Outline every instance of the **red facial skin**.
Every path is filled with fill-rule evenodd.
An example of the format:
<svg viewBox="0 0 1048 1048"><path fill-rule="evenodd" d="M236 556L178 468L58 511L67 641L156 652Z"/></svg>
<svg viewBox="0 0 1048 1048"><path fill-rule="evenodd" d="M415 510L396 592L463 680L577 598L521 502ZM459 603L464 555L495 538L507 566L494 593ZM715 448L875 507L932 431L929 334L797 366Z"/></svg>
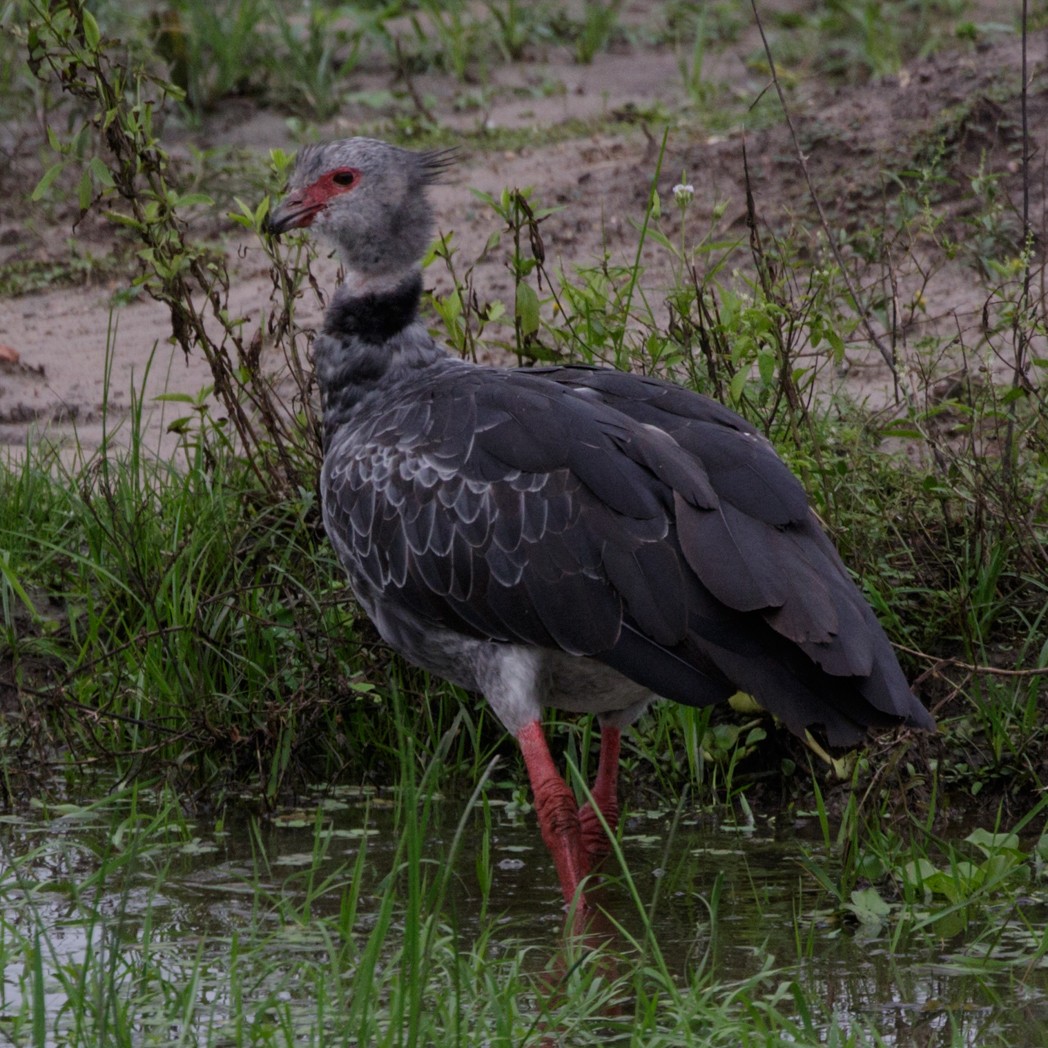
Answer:
<svg viewBox="0 0 1048 1048"><path fill-rule="evenodd" d="M275 234L290 229L308 227L333 198L351 190L359 183L361 175L358 169L346 167L327 172L311 184L289 194L271 214L270 227Z"/></svg>

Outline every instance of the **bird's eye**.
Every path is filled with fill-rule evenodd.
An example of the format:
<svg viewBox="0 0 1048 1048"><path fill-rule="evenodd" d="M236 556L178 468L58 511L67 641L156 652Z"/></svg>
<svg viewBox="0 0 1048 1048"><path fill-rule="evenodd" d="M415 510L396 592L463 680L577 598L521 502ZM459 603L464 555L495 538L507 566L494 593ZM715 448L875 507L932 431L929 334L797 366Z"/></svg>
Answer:
<svg viewBox="0 0 1048 1048"><path fill-rule="evenodd" d="M336 185L345 186L352 185L356 179L356 172L350 170L336 171L332 176L332 180Z"/></svg>

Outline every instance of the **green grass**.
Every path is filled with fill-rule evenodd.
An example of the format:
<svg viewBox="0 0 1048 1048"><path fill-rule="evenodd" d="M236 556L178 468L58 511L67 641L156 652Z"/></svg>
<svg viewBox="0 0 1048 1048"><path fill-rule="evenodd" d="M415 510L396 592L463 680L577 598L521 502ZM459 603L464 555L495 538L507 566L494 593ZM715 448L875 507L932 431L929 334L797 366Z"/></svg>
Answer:
<svg viewBox="0 0 1048 1048"><path fill-rule="evenodd" d="M211 473L198 460L182 470L151 458L94 456L75 473L32 448L22 463L3 475L6 595L4 624L8 665L36 691L72 750L99 748L128 770L145 761L169 764L187 779L250 781L266 795L278 788L291 757L289 736L329 737L339 699L353 694L355 673L347 661L355 648L353 614L339 597L335 573L316 576L328 560L302 521L310 503L307 492L299 504L267 505L245 475ZM32 684L38 667L54 693L47 698ZM83 718L84 709L98 710L98 720Z"/></svg>
<svg viewBox="0 0 1048 1048"><path fill-rule="evenodd" d="M470 285L473 261L442 244L430 264L449 267L455 289L430 304L456 351L499 349L522 360L587 360L664 375L727 401L769 434L798 475L941 725L937 738L881 744L825 769L764 718L662 705L632 731L623 751L629 806L662 819L664 886L629 874L635 852L625 832L612 870L620 935L602 945L514 940L491 902L500 820L529 809L514 749L481 704L392 660L350 601L318 522L315 418L266 398L247 333L224 306L228 274L217 246L185 231L207 211L208 157L172 164L151 121L195 120L232 92L316 120L377 54L411 76L442 63L464 81L505 55L566 46L583 62L630 37L615 6L582 5L569 25L538 4L319 7L308 16L256 0L214 7L172 6L194 47L161 55L176 89L150 86L84 23L43 26L37 53L80 63L75 100L59 100L57 80L0 61L0 96L32 95L42 112L60 104L75 130L53 134L58 158L35 197L57 207L63 192L122 214L122 250L144 262L134 288L175 308L188 350L209 356L225 417L201 396L170 399L184 444L174 462L152 454L136 389L128 418L106 420L112 437L99 452L32 445L0 466L0 771L9 805L33 796L45 807L31 844L8 840L0 874L1 1031L17 1044L543 1043L730 1044L878 1043L871 1023L829 1005L803 968L847 936L867 936L888 954L940 939L976 981L1010 969L1025 993L1042 965L1043 808L1048 607L1044 568L1048 451L1042 358L1019 358L1045 331L1023 288L1036 266L992 175L982 168L962 186L950 172L963 112L944 114L941 138L893 175L883 208L833 233L841 254L802 220L769 226L758 198L748 216L759 235L741 239L722 208L700 224L685 192L658 194L654 179L628 252L552 272L537 246L559 217L539 191L511 189L481 201L515 287L507 302L489 302ZM277 887L264 822L248 823L252 862L228 926L174 936L165 890L195 848L215 845L191 820L276 810L315 783L386 784L395 801L382 852L365 843L341 857L318 804L306 862ZM676 846L683 816L705 805L744 837L772 816L814 818L821 833L801 860L819 903L793 915L794 950L727 978L718 965L725 906L759 924L779 915L753 875L748 891L715 876L693 879L694 856ZM864 350L869 317L887 333L907 395L884 414L822 391ZM908 41L883 32L874 9L837 3L796 28L841 37L852 66L878 73L907 55ZM705 49L736 33L725 10L713 9L691 44L695 5L676 4L672 30L691 103L706 98ZM308 248L275 255L275 337L306 375L293 312L310 272ZM272 171L223 153L223 198L241 197L238 221L258 231L265 185L275 190L289 159L277 154ZM910 338L956 270L986 291L978 327L927 324ZM657 927L674 907L685 907L710 939L683 968L663 955ZM592 770L593 724L564 718L552 720L553 747L584 779ZM31 293L37 280L87 277L84 264L7 266L7 294ZM142 9L99 5L101 33L128 32L134 52L152 31ZM958 1010L944 1013L942 1044L1009 1043ZM37 6L13 0L4 7L0 57L10 57ZM447 132L418 116L380 128L419 143L446 140ZM99 113L139 166L112 166L91 121ZM81 943L71 961L50 899L61 898ZM905 3L903 26L964 12ZM458 880L476 877L467 930L457 908ZM477 135L491 149L527 142L531 131ZM952 379L956 358L1007 366ZM655 291L644 266L656 254L672 286ZM442 23L444 58L422 28L426 17ZM129 85L157 95L146 119ZM885 993L910 993L909 972L898 971ZM286 59L293 46L309 61L309 76ZM917 286L899 314L894 288ZM441 795L468 794L448 817ZM564 124L546 138L593 130Z"/></svg>
<svg viewBox="0 0 1048 1048"><path fill-rule="evenodd" d="M527 360L583 360L664 375L713 395L743 412L776 442L797 473L893 639L911 676L928 672L921 694L932 705L944 699L944 746L958 745L939 772L951 783L963 764L974 794L988 784L1017 796L1042 785L1035 754L1044 737L1036 713L1048 648L1042 639L1048 605L1042 570L1046 431L1039 396L1023 396L1013 373L932 394L958 352L948 325L911 342L885 311L885 284L922 274L922 299L934 298L940 266L961 260L986 287L985 325L959 351L970 359L1007 358L1019 330L1034 340L1042 324L1022 297L1030 255L1016 241L994 181L984 170L960 191L946 171L950 140L945 126L941 148L915 157L887 211L853 232L841 253L803 225L769 231L756 200L748 217L758 234L746 243L726 229L723 207L699 225L686 190L660 197L661 154L654 167L647 206L632 217L636 244L625 254L552 273L541 249L542 231L558 214L526 188L483 199L495 231L486 250L504 254L515 286L511 304L482 302L467 284L473 266L444 245L430 261L449 266L456 289L432 302L457 351L495 345ZM183 217L213 206L171 166L150 117L178 104L178 92L120 64L91 20L57 8L33 26L40 74L74 60L84 75L70 86L80 107L108 106L110 140L141 163L109 166L92 151L89 121L65 141L53 134L59 157L41 185L73 175L85 196L123 210L118 224L145 264L135 286L172 308L183 347L208 357L227 422L214 417L202 397L176 397L185 451L176 466L147 455L137 406L118 445L72 463L38 446L1 474L4 626L20 715L6 731L23 750L55 743L82 759L115 759L122 773L156 759L187 789L248 788L269 805L291 784L319 774L357 776L396 765L396 751L380 712L390 679L387 661L348 602L319 527L314 489L317 454L314 417L285 408L257 366L250 334L223 303L230 277L213 245L188 237ZM711 722L707 714L661 712L637 753L663 783L686 771L687 781L724 799L746 782L768 726ZM920 382L885 425L854 404L818 393L860 343L870 317L889 327L898 371ZM276 256L274 326L295 366L304 405L311 392L293 308L309 277L309 256L300 244ZM433 689L431 737L439 738L456 716L455 692L408 674L408 690ZM460 750L464 770L476 773L499 734L483 716L466 730L475 754ZM122 87L127 77L159 91L151 108L128 107ZM674 282L666 292L650 289L643 260L658 253ZM980 209L959 220L937 209L963 190ZM234 217L257 233L266 202L249 201ZM931 268L913 245L931 238L943 256ZM51 733L42 740L20 726L43 716ZM272 180L282 179L290 158L277 152ZM797 756L786 754L779 772L796 775ZM907 456L884 449L887 440L908 442ZM970 257L952 245L974 243Z"/></svg>
<svg viewBox="0 0 1048 1048"><path fill-rule="evenodd" d="M478 916L460 880L468 877L459 850L484 826L480 796L498 797L505 788L482 781L467 802L440 799L450 779L438 752L435 761L404 760L396 787L372 794L313 795L302 810L277 814L272 822L186 819L179 796L163 786L130 785L86 804L45 802L35 813L1 823L0 1029L12 1043L34 1045L542 1044L544 1037L571 1044L692 1045L880 1045L920 1020L907 1011L920 1003L942 1028L941 1044L1038 1042L1045 1023L1036 974L1048 947L1036 928L1043 905L1044 839L1032 851L1017 833L973 832L961 846L945 845L938 864L888 830L863 829L865 872L881 889L853 888L841 898L839 917L823 901L839 891L839 848L812 846L804 886L781 892L794 876L782 862L799 844L775 845L765 830L701 857L724 872L695 884L693 842L676 821L666 832L663 877L651 891L614 862L609 872L613 916L579 937L563 934L556 908L518 930L524 908ZM895 994L865 1018L824 998L830 987L843 1001ZM402 699L393 698L394 728L409 759L414 742ZM694 939L687 954L665 955L658 939L668 932ZM1032 995L1025 1020L1004 999L1016 992ZM627 834L621 848L627 859L640 848ZM905 958L906 973L893 971L891 957ZM902 877L903 893L893 893L891 877ZM947 1000L925 999L930 990L946 992Z"/></svg>

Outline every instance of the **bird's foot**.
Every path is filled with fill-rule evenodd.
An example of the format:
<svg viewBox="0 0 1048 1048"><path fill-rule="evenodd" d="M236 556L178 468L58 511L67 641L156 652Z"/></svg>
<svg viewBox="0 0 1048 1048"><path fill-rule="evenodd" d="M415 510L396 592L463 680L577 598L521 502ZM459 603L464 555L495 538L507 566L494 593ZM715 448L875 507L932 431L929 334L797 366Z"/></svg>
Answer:
<svg viewBox="0 0 1048 1048"><path fill-rule="evenodd" d="M585 901L580 889L583 881L591 870L582 836L578 806L563 780L547 780L541 789L535 790L535 806L543 838L554 861L566 904L584 907Z"/></svg>
<svg viewBox="0 0 1048 1048"><path fill-rule="evenodd" d="M612 851L611 840L617 830L620 811L617 787L621 734L620 729L612 724L603 724L601 731L601 744L598 770L590 794L590 801L579 810L579 817L582 846L591 870L596 868Z"/></svg>
<svg viewBox="0 0 1048 1048"><path fill-rule="evenodd" d="M619 814L618 801L614 797L599 804L600 815L591 803L587 803L578 811L581 845L588 867L594 871L612 851L611 841L605 828L604 823L612 834L616 832Z"/></svg>

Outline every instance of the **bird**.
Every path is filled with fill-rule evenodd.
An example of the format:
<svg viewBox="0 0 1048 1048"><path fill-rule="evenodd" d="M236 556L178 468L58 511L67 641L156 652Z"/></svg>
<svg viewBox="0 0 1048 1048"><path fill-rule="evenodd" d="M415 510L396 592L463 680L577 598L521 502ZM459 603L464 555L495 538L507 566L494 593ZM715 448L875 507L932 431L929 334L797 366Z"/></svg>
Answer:
<svg viewBox="0 0 1048 1048"><path fill-rule="evenodd" d="M745 692L799 736L811 730L833 748L859 745L870 729L901 725L933 732L936 723L911 690L884 631L816 518L800 482L757 428L718 401L659 378L586 365L486 366L459 358L432 336L421 313L422 260L434 234L435 218L428 191L456 161L454 150L408 150L376 139L357 137L304 146L297 154L285 191L264 220L269 235L307 228L336 247L344 273L311 346L323 413L320 485L323 523L356 599L387 644L413 664L482 696L521 749L540 829L567 905L586 906L585 883L609 852L619 819L618 776L622 732L657 698L702 708ZM587 802L580 807L553 759L541 721L547 708L597 716L601 733L597 770Z"/></svg>

